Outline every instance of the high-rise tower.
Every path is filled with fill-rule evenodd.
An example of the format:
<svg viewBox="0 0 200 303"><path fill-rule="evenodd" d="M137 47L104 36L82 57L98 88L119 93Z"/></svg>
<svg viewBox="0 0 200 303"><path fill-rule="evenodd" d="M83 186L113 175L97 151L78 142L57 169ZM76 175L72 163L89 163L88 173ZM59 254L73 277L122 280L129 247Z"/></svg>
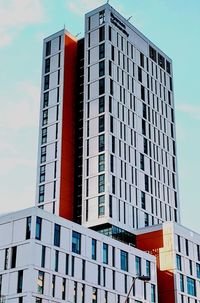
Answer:
<svg viewBox="0 0 200 303"><path fill-rule="evenodd" d="M36 205L69 219L77 221L85 226L99 230L107 234L118 236L124 234L132 233L134 229L159 223L169 220L180 221L179 208L174 107L172 68L172 61L159 49L123 17L107 3L85 15L85 38L78 41L64 30L44 40L41 104L39 147Z"/></svg>

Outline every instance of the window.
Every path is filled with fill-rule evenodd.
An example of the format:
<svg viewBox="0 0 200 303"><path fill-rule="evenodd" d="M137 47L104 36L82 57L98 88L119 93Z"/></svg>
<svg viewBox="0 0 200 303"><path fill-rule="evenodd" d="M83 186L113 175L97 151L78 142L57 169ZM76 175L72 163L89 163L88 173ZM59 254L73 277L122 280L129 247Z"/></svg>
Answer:
<svg viewBox="0 0 200 303"><path fill-rule="evenodd" d="M84 260L82 260L82 280L85 280L85 275L86 261Z"/></svg>
<svg viewBox="0 0 200 303"><path fill-rule="evenodd" d="M98 216L104 216L105 214L105 197L106 196L102 195L98 197Z"/></svg>
<svg viewBox="0 0 200 303"><path fill-rule="evenodd" d="M113 45L111 45L111 58L114 62L115 56L115 50Z"/></svg>
<svg viewBox="0 0 200 303"><path fill-rule="evenodd" d="M45 92L43 96L43 108L48 107L49 99L49 92Z"/></svg>
<svg viewBox="0 0 200 303"><path fill-rule="evenodd" d="M105 96L99 98L99 113L101 113L105 111L105 106L104 97Z"/></svg>
<svg viewBox="0 0 200 303"><path fill-rule="evenodd" d="M17 246L15 246L11 248L11 268L15 268L16 266L17 251Z"/></svg>
<svg viewBox="0 0 200 303"><path fill-rule="evenodd" d="M144 166L144 155L142 154L140 154L140 167L144 172L145 167Z"/></svg>
<svg viewBox="0 0 200 303"><path fill-rule="evenodd" d="M151 284L151 301L152 303L156 302L156 298L155 289L155 285Z"/></svg>
<svg viewBox="0 0 200 303"><path fill-rule="evenodd" d="M105 75L105 61L103 60L104 61L100 61L99 64L99 77L101 77Z"/></svg>
<svg viewBox="0 0 200 303"><path fill-rule="evenodd" d="M144 102L145 100L145 90L144 86L141 85L141 98Z"/></svg>
<svg viewBox="0 0 200 303"><path fill-rule="evenodd" d="M158 53L158 65L164 69L165 69L165 58L161 55Z"/></svg>
<svg viewBox="0 0 200 303"><path fill-rule="evenodd" d="M110 79L110 94L113 95L114 87L113 83L114 83L112 79Z"/></svg>
<svg viewBox="0 0 200 303"><path fill-rule="evenodd" d="M99 175L98 178L98 192L101 193L105 191L105 175L103 174L101 175Z"/></svg>
<svg viewBox="0 0 200 303"><path fill-rule="evenodd" d="M105 170L105 154L100 154L98 158L98 171L101 172Z"/></svg>
<svg viewBox="0 0 200 303"><path fill-rule="evenodd" d="M55 290L56 276L54 275L52 275L52 295L54 298L55 294Z"/></svg>
<svg viewBox="0 0 200 303"><path fill-rule="evenodd" d="M74 299L73 303L77 303L77 282L74 282Z"/></svg>
<svg viewBox="0 0 200 303"><path fill-rule="evenodd" d="M51 53L51 41L47 41L49 42L46 42L46 56L49 56Z"/></svg>
<svg viewBox="0 0 200 303"><path fill-rule="evenodd" d="M59 251L55 250L55 268L54 268L56 272L58 272L59 262Z"/></svg>
<svg viewBox="0 0 200 303"><path fill-rule="evenodd" d="M144 177L145 189L148 193L149 191L149 179L148 175L145 174Z"/></svg>
<svg viewBox="0 0 200 303"><path fill-rule="evenodd" d="M60 245L60 236L61 226L57 224L55 224L54 227L54 246L55 246L59 247Z"/></svg>
<svg viewBox="0 0 200 303"><path fill-rule="evenodd" d="M140 53L140 64L144 69L144 54Z"/></svg>
<svg viewBox="0 0 200 303"><path fill-rule="evenodd" d="M142 81L142 70L139 66L138 68L138 79L141 83Z"/></svg>
<svg viewBox="0 0 200 303"><path fill-rule="evenodd" d="M46 247L44 246L42 246L41 262L41 267L43 267L44 269L45 265L45 261L46 251Z"/></svg>
<svg viewBox="0 0 200 303"><path fill-rule="evenodd" d="M122 250L120 252L120 257L121 263L120 261L121 265L121 270L128 271L128 253Z"/></svg>
<svg viewBox="0 0 200 303"><path fill-rule="evenodd" d="M195 280L189 277L187 277L187 292L189 295L196 296L196 285Z"/></svg>
<svg viewBox="0 0 200 303"><path fill-rule="evenodd" d="M115 194L115 176L112 175L112 193Z"/></svg>
<svg viewBox="0 0 200 303"><path fill-rule="evenodd" d="M97 303L97 288L93 287L92 290L92 303Z"/></svg>
<svg viewBox="0 0 200 303"><path fill-rule="evenodd" d="M114 157L111 153L110 158L110 170L113 174L114 170Z"/></svg>
<svg viewBox="0 0 200 303"><path fill-rule="evenodd" d="M200 280L200 264L196 263L196 274L197 278L199 278Z"/></svg>
<svg viewBox="0 0 200 303"><path fill-rule="evenodd" d="M113 196L109 195L109 217L113 218L112 217L112 197Z"/></svg>
<svg viewBox="0 0 200 303"><path fill-rule="evenodd" d="M36 232L35 237L37 240L41 240L41 236L42 226L42 218L38 217L36 217Z"/></svg>
<svg viewBox="0 0 200 303"><path fill-rule="evenodd" d="M5 250L4 266L4 270L7 270L8 268L8 264L9 254L9 250L7 247Z"/></svg>
<svg viewBox="0 0 200 303"><path fill-rule="evenodd" d="M49 58L45 60L45 73L49 73L50 71L50 58Z"/></svg>
<svg viewBox="0 0 200 303"><path fill-rule="evenodd" d="M66 280L64 277L62 280L62 300L66 300Z"/></svg>
<svg viewBox="0 0 200 303"><path fill-rule="evenodd" d="M101 115L100 117L99 115L99 133L104 131L105 129L104 116L105 115Z"/></svg>
<svg viewBox="0 0 200 303"><path fill-rule="evenodd" d="M45 165L42 165L40 168L40 182L44 182L45 180L45 172L46 168Z"/></svg>
<svg viewBox="0 0 200 303"><path fill-rule="evenodd" d="M41 163L42 163L46 161L46 146L42 146L44 147L41 147L41 161L40 159Z"/></svg>
<svg viewBox="0 0 200 303"><path fill-rule="evenodd" d="M44 110L43 112L42 125L46 125L48 122L48 110Z"/></svg>
<svg viewBox="0 0 200 303"><path fill-rule="evenodd" d="M108 264L108 244L104 243L103 244L103 262L104 264Z"/></svg>
<svg viewBox="0 0 200 303"><path fill-rule="evenodd" d="M44 185L40 185L39 188L39 201L37 202L41 203L44 202L45 187Z"/></svg>
<svg viewBox="0 0 200 303"><path fill-rule="evenodd" d="M65 274L68 275L69 269L69 256L70 255L66 254L65 259Z"/></svg>
<svg viewBox="0 0 200 303"><path fill-rule="evenodd" d="M182 263L181 256L177 254L176 257L176 263L177 269L181 271L182 269Z"/></svg>
<svg viewBox="0 0 200 303"><path fill-rule="evenodd" d="M97 242L96 239L92 239L92 259L95 260L96 260L97 256L97 248L96 250L97 246Z"/></svg>
<svg viewBox="0 0 200 303"><path fill-rule="evenodd" d="M151 59L155 62L157 62L157 53L155 49L150 46L149 47L149 55Z"/></svg>
<svg viewBox="0 0 200 303"><path fill-rule="evenodd" d="M23 270L19 270L21 271L18 271L18 276L17 289L17 293L21 293L23 288Z"/></svg>
<svg viewBox="0 0 200 303"><path fill-rule="evenodd" d="M137 256L135 258L136 271L136 275L138 276L141 276L141 258Z"/></svg>
<svg viewBox="0 0 200 303"><path fill-rule="evenodd" d="M166 60L166 69L167 73L171 74L171 66L170 62Z"/></svg>
<svg viewBox="0 0 200 303"><path fill-rule="evenodd" d="M108 31L109 41L112 41L112 29L109 25Z"/></svg>
<svg viewBox="0 0 200 303"><path fill-rule="evenodd" d="M104 58L105 56L105 44L103 43L99 45L99 60Z"/></svg>
<svg viewBox="0 0 200 303"><path fill-rule="evenodd" d="M105 40L105 27L103 26L99 28L99 42L103 42L101 41Z"/></svg>
<svg viewBox="0 0 200 303"><path fill-rule="evenodd" d="M103 78L99 80L99 95L100 95L105 93L105 78Z"/></svg>
<svg viewBox="0 0 200 303"><path fill-rule="evenodd" d="M185 239L185 245L186 255L189 256L189 248L188 241L189 240Z"/></svg>
<svg viewBox="0 0 200 303"><path fill-rule="evenodd" d="M150 278L151 276L151 265L150 261L146 260L146 276Z"/></svg>
<svg viewBox="0 0 200 303"><path fill-rule="evenodd" d="M144 213L144 223L145 227L148 226L149 226L149 217L148 213Z"/></svg>
<svg viewBox="0 0 200 303"><path fill-rule="evenodd" d="M181 274L179 275L180 279L180 291L183 292L184 292L184 278L183 274Z"/></svg>
<svg viewBox="0 0 200 303"><path fill-rule="evenodd" d="M30 216L26 218L26 239L30 239L31 235L31 216Z"/></svg>
<svg viewBox="0 0 200 303"><path fill-rule="evenodd" d="M49 88L49 75L45 75L47 76L44 76L44 90L50 89Z"/></svg>
<svg viewBox="0 0 200 303"><path fill-rule="evenodd" d="M72 234L72 252L79 254L81 253L81 234L77 232L73 231Z"/></svg>
<svg viewBox="0 0 200 303"><path fill-rule="evenodd" d="M145 135L146 135L146 122L143 118L142 120L142 134Z"/></svg>
<svg viewBox="0 0 200 303"><path fill-rule="evenodd" d="M101 152L105 150L105 144L104 139L105 139L104 135L105 134L99 136L99 152Z"/></svg>
<svg viewBox="0 0 200 303"><path fill-rule="evenodd" d="M44 290L44 276L45 276L44 272L40 271L38 273L37 288L37 292L41 294L43 294Z"/></svg>
<svg viewBox="0 0 200 303"><path fill-rule="evenodd" d="M41 143L42 144L47 143L47 128L46 127L42 129Z"/></svg>
<svg viewBox="0 0 200 303"><path fill-rule="evenodd" d="M105 23L105 10L101 11L99 13L99 25L103 25L101 24Z"/></svg>

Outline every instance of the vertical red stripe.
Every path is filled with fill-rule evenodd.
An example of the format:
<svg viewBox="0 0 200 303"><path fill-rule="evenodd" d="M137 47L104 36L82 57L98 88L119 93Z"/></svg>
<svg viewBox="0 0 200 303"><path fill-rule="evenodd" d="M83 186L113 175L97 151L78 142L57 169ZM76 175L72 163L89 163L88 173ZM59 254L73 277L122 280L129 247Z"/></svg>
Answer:
<svg viewBox="0 0 200 303"><path fill-rule="evenodd" d="M74 189L74 182L75 148L75 114L76 80L77 44L77 40L69 35L70 34L65 34L64 41L64 84L63 97L62 120L62 124L61 167L60 190L60 195L59 214L60 216L73 221L73 211Z"/></svg>

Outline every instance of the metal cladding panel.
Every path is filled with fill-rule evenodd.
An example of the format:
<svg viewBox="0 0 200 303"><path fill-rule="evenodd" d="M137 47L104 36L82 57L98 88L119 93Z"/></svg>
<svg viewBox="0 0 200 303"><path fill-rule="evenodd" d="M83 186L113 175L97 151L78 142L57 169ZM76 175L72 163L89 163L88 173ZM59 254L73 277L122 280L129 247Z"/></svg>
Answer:
<svg viewBox="0 0 200 303"><path fill-rule="evenodd" d="M67 219L72 220L73 218L73 211L74 189L74 177L75 155L75 107L76 77L76 71L77 65L76 61L77 53L77 40L68 34L66 34L64 38L64 86L63 97L62 120L62 134L61 157L61 173L60 190L60 194L59 215Z"/></svg>

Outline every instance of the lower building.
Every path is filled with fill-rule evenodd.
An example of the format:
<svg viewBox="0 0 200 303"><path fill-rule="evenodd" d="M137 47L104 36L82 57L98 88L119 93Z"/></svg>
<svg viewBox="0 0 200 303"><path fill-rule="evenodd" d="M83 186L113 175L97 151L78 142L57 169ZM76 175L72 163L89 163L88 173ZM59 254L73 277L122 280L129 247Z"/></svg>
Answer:
<svg viewBox="0 0 200 303"><path fill-rule="evenodd" d="M170 222L165 222L163 224L139 230L136 239L136 243L137 247L154 255L157 259L158 292L158 302L163 303L200 303L200 235L176 223Z"/></svg>
<svg viewBox="0 0 200 303"><path fill-rule="evenodd" d="M132 285L128 302L135 302L142 303L146 302L157 303L157 288L156 257L149 254L130 245L118 241L109 237L57 216L38 208L31 208L4 215L0 217L0 295L6 302L13 303L31 302L38 303L56 302L81 303L123 303ZM150 277L145 281L139 278L144 276Z"/></svg>

